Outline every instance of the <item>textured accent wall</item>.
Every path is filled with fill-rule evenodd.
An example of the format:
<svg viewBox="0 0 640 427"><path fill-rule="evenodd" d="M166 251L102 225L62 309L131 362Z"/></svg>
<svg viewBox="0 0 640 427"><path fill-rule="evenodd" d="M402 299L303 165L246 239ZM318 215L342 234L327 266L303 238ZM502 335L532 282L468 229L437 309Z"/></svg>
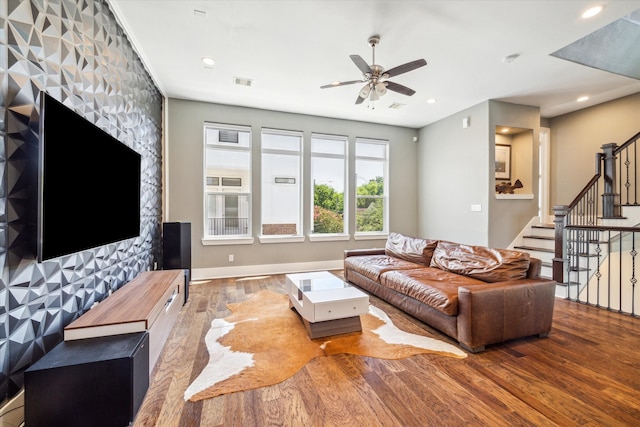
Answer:
<svg viewBox="0 0 640 427"><path fill-rule="evenodd" d="M0 0L0 256L0 401L12 396L22 387L24 370L63 339L63 328L86 310L142 271L150 269L161 256L161 152L162 96L104 0ZM45 91L142 155L141 198L141 233L139 237L41 263L35 261L34 215L37 193L37 159L40 90ZM77 193L77 204L68 209L82 209L82 194L89 191L99 191L87 183L79 182L68 190ZM74 162L92 159L69 159L69 168Z"/></svg>

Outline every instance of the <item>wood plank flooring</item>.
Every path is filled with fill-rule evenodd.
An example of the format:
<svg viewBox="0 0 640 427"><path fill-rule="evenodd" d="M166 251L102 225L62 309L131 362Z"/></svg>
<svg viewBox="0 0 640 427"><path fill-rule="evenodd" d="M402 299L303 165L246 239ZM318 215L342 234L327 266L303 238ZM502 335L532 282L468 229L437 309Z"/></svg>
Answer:
<svg viewBox="0 0 640 427"><path fill-rule="evenodd" d="M260 278L222 279L190 285L190 301L184 306L152 376L150 386L133 426L493 426L640 426L640 319L570 302L556 299L553 328L549 338L526 338L488 347L486 351L461 360L435 355L419 355L395 361L347 355L319 358L312 361L290 379L274 386L222 396L194 403L183 401L183 392L209 361L203 339L213 318L228 316L226 304L243 300L261 288L284 293L284 274ZM456 344L451 339L372 295L370 303L385 310L397 326L409 332L419 332Z"/></svg>

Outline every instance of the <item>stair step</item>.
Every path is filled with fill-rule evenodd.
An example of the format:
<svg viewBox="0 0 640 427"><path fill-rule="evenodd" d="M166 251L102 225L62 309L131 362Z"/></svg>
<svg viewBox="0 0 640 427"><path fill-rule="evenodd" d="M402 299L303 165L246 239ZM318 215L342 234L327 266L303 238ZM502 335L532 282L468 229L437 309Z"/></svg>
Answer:
<svg viewBox="0 0 640 427"><path fill-rule="evenodd" d="M557 283L558 286L566 287L569 286L577 286L581 285L577 282L572 281L568 283L564 282L562 283Z"/></svg>
<svg viewBox="0 0 640 427"><path fill-rule="evenodd" d="M555 239L555 237L548 236L534 235L524 235L523 238L536 239L541 240L554 241Z"/></svg>
<svg viewBox="0 0 640 427"><path fill-rule="evenodd" d="M556 252L552 249L543 248L530 246L514 246L514 249L518 250L527 251L543 252L548 253L554 253Z"/></svg>
<svg viewBox="0 0 640 427"><path fill-rule="evenodd" d="M592 270L590 268L580 267L574 266L569 269L569 271L574 272L579 272L588 271Z"/></svg>
<svg viewBox="0 0 640 427"><path fill-rule="evenodd" d="M531 228L550 229L555 229L555 225L553 224L540 224L538 225L532 225Z"/></svg>

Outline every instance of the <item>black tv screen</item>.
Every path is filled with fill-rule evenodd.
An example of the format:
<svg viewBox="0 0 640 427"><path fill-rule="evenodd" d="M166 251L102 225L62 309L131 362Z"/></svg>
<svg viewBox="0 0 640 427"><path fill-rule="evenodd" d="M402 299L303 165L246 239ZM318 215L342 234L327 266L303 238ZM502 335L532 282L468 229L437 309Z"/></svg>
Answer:
<svg viewBox="0 0 640 427"><path fill-rule="evenodd" d="M134 237L140 235L140 202L141 158L139 154L47 94L41 93L38 187L37 256L39 262Z"/></svg>

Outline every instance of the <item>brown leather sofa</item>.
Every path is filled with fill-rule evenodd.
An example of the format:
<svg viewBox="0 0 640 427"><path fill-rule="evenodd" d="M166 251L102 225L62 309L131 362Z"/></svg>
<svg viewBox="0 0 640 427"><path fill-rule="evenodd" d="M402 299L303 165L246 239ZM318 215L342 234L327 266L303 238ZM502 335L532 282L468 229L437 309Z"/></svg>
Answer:
<svg viewBox="0 0 640 427"><path fill-rule="evenodd" d="M344 251L344 276L346 280L377 296L457 340L460 346L471 352L483 351L487 345L512 339L536 335L546 338L551 330L556 281L540 278L541 261L522 252L467 245L445 241L423 239L390 233L385 248L348 250Z"/></svg>

